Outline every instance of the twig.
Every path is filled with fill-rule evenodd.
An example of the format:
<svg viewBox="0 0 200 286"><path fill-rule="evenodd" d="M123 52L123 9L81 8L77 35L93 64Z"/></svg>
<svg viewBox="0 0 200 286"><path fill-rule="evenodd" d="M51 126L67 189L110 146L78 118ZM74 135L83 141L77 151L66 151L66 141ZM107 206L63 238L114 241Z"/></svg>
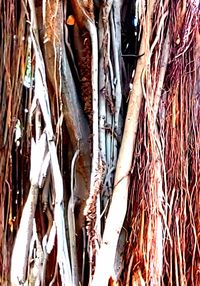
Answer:
<svg viewBox="0 0 200 286"><path fill-rule="evenodd" d="M74 182L75 176L74 177L75 171L75 165L80 151L81 150L77 149L73 157L71 164L71 195L70 199L68 203L68 223L69 231L70 251L71 262L72 276L72 285L74 286L78 285L78 280L79 282L78 275L78 268L77 257L76 240L76 236L75 217L74 213L75 203L76 203L74 193L74 188L77 186L74 186Z"/></svg>

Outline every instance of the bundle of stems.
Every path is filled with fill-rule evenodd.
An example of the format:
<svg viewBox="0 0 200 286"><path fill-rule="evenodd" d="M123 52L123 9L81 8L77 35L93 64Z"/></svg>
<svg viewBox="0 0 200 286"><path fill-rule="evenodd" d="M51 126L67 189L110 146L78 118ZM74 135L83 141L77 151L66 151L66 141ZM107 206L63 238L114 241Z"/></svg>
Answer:
<svg viewBox="0 0 200 286"><path fill-rule="evenodd" d="M165 1L161 2L155 1L154 9L152 17L152 31L148 43L149 48L146 59L145 66L141 74L141 80L143 99L140 112L136 145L133 157L128 210L125 225L129 234L128 242L126 248L125 265L122 280L122 285L159 285L199 285L199 277L199 185L199 105L198 94L199 56L197 51L199 46L199 8L193 1ZM147 34L148 26L144 27L143 33Z"/></svg>
<svg viewBox="0 0 200 286"><path fill-rule="evenodd" d="M65 285L70 286L89 285L93 286L124 285L200 285L200 180L200 105L199 94L200 64L199 3L194 0L150 0L106 0L102 1L94 0L35 0L1 0L0 5L0 91L0 210L0 284L16 286L23 285Z"/></svg>

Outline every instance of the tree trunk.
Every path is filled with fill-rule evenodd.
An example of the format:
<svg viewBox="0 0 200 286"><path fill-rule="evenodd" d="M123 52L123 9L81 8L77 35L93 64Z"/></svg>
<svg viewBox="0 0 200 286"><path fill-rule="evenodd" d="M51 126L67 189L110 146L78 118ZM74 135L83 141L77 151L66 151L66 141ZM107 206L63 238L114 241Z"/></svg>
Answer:
<svg viewBox="0 0 200 286"><path fill-rule="evenodd" d="M192 0L171 1L91 0L58 0L54 1L36 0L0 0L0 91L0 275L0 285L30 285L34 286L57 285L75 286L84 285L98 286L131 285L200 285L200 191L200 104L199 95L200 65L199 2Z"/></svg>

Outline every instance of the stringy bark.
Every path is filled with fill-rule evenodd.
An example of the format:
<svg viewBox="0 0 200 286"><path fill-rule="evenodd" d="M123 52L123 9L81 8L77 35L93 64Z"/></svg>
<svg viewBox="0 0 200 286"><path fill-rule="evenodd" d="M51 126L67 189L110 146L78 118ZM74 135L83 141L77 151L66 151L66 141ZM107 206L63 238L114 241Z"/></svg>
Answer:
<svg viewBox="0 0 200 286"><path fill-rule="evenodd" d="M133 171L129 201L127 220L127 225L129 233L129 238L125 253L126 253L123 281L135 285L146 283L153 285L198 285L199 251L197 236L197 226L199 191L199 171L194 166L200 164L197 143L199 136L199 110L199 100L197 95L196 82L199 69L195 63L196 59L195 48L199 41L197 37L199 21L199 12L197 4L193 1L187 1L187 9L183 1L173 1L170 6L166 0L161 11L158 1L155 6L155 13L153 17L154 28L150 51L148 67L143 77L144 99L140 117L136 149L132 167ZM164 39L167 38L169 32L169 57L164 78L160 86L160 77L163 68L162 53L166 56ZM155 46L154 42L158 34L163 15L168 10L169 19L162 23L161 31ZM158 184L160 184L162 196L159 198ZM157 260L157 250L161 251L159 260ZM157 98L157 90L161 93L160 99ZM163 225L161 231L158 230L159 224ZM158 250L157 243L159 239L161 243ZM162 205L158 204L157 198Z"/></svg>
<svg viewBox="0 0 200 286"><path fill-rule="evenodd" d="M152 1L114 0L71 0L67 1L39 0L34 1L0 0L0 91L0 278L0 285L10 285L9 276L13 285L19 286L23 283L33 285L91 285L95 286L184 285L198 286L200 282L200 110L200 23L199 0ZM31 158L31 137L37 142L42 132L46 139L44 161L39 147ZM29 175L33 170L42 172L43 183L32 184L31 189ZM48 165L43 173L39 160ZM76 150L78 155L76 162L72 158ZM34 169L29 165L35 160ZM122 127L124 134L121 143ZM69 24L69 15L73 21Z"/></svg>

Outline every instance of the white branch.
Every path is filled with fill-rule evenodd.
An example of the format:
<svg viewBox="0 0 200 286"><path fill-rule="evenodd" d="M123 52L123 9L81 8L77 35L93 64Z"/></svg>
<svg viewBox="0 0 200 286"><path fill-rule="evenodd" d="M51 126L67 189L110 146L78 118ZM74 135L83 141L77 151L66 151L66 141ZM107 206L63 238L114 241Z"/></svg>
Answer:
<svg viewBox="0 0 200 286"><path fill-rule="evenodd" d="M122 142L119 155L115 177L115 182L112 200L106 223L100 250L97 257L97 261L92 286L107 286L112 271L119 237L126 213L127 205L129 182L129 174L131 169L133 152L135 147L136 136L137 132L139 115L143 94L141 83L141 76L146 63L146 54L138 59L138 61L129 103L128 108L124 131ZM143 33L140 50L139 54L144 54L146 52L146 42L149 38ZM147 16L150 22L155 1L152 1L149 8L150 13ZM151 31L151 24L148 31Z"/></svg>
<svg viewBox="0 0 200 286"><path fill-rule="evenodd" d="M12 254L11 263L11 282L12 286L20 285L20 281L24 283L26 279L26 272L28 259L28 255L33 229L33 221L37 202L38 194L38 189L40 174L42 169L42 165L45 155L47 143L46 140L46 136L47 135L43 134L36 144L32 138L32 143L31 154L32 152L31 161L31 185L29 193L28 198L23 209L19 227L16 238Z"/></svg>

